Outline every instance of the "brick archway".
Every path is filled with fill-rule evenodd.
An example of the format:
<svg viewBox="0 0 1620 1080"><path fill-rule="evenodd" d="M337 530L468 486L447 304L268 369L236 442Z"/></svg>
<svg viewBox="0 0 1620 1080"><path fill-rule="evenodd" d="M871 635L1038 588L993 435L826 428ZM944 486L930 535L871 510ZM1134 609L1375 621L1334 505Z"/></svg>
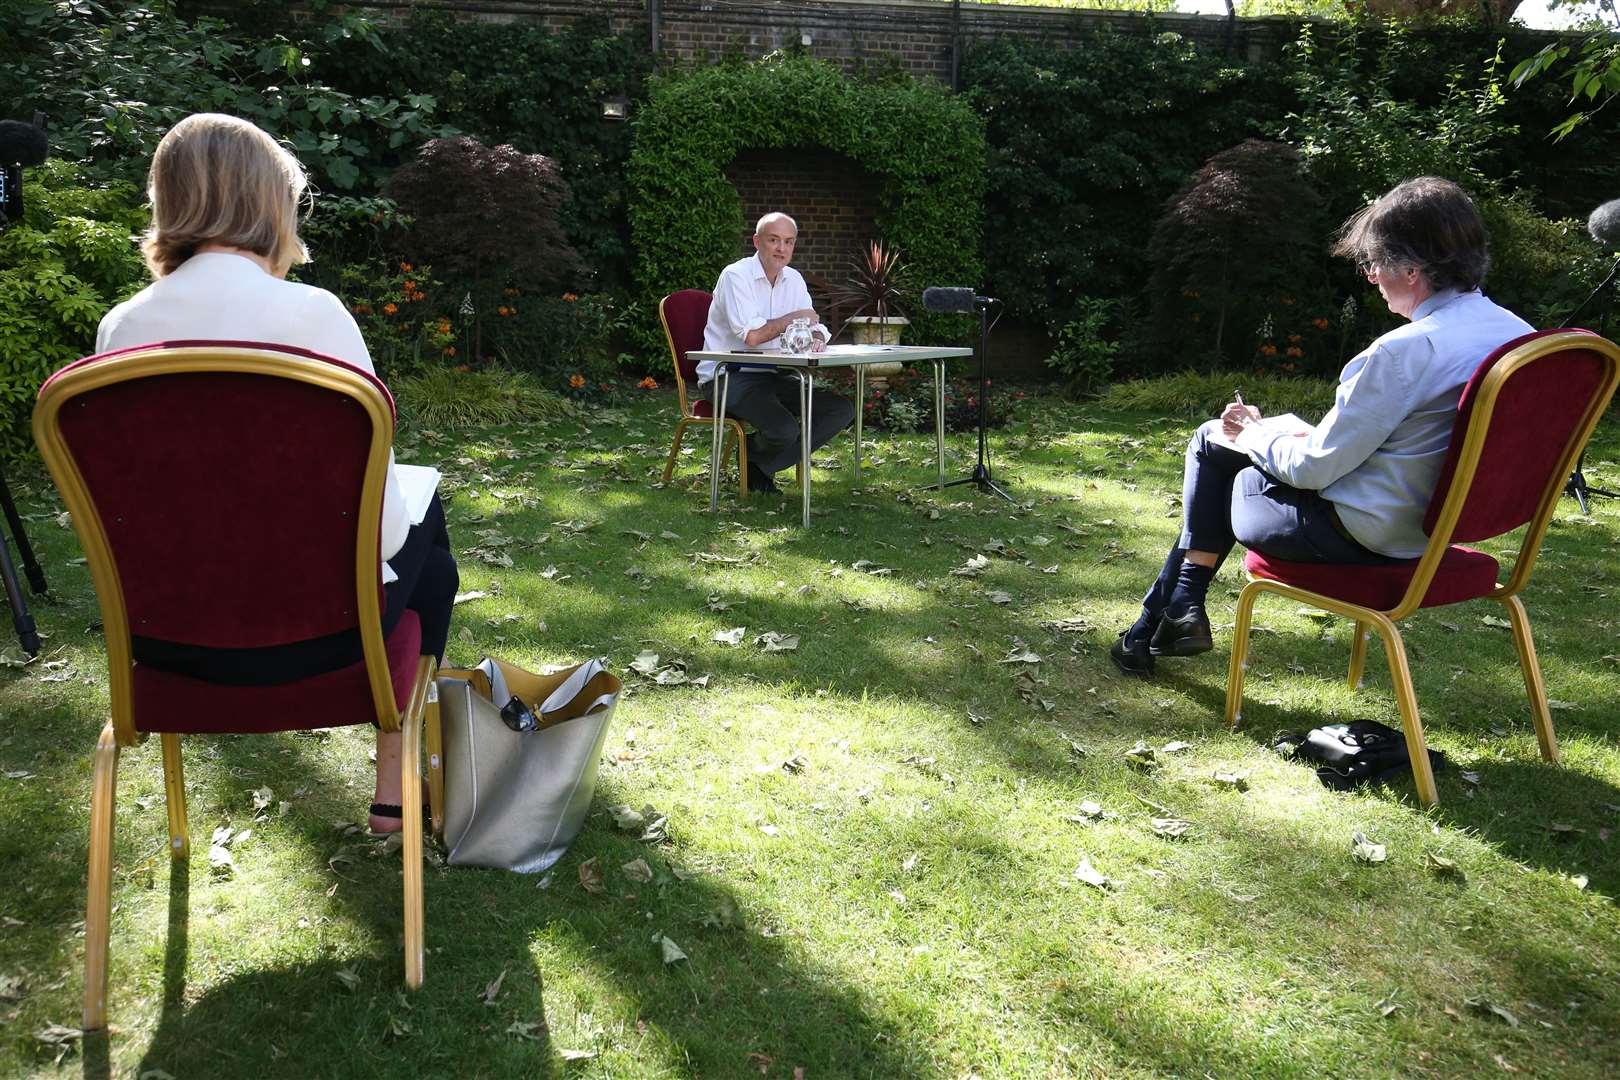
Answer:
<svg viewBox="0 0 1620 1080"><path fill-rule="evenodd" d="M834 151L819 148L743 149L724 170L726 177L737 190L746 229L738 239L738 258L753 251L749 238L753 225L764 213L780 210L793 216L801 228L793 265L808 277L836 283L848 278L850 259L871 240L880 238L877 222L882 181L851 158Z"/></svg>

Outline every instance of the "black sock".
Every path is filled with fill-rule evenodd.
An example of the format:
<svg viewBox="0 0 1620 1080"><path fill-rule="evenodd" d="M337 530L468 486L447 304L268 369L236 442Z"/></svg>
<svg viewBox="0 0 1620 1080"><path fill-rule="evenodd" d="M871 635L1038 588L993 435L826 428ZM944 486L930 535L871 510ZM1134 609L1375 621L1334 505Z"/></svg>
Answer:
<svg viewBox="0 0 1620 1080"><path fill-rule="evenodd" d="M1217 569L1183 561L1179 571L1174 589L1164 614L1172 618L1184 618L1190 610L1203 608L1208 588Z"/></svg>

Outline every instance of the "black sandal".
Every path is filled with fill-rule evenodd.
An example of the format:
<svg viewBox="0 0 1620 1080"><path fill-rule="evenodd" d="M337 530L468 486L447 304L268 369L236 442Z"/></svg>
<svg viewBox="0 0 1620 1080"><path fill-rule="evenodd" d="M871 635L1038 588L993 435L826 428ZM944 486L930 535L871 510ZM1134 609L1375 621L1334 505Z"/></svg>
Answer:
<svg viewBox="0 0 1620 1080"><path fill-rule="evenodd" d="M369 811L370 815L381 818L403 819L403 806L398 804L384 804L375 802L370 804Z"/></svg>

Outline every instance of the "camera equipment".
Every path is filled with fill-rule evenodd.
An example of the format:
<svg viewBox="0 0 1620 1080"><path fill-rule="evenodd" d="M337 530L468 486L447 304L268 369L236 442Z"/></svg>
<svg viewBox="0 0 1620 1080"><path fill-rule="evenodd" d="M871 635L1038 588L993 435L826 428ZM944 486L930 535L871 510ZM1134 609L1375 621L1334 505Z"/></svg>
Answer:
<svg viewBox="0 0 1620 1080"><path fill-rule="evenodd" d="M25 602L5 537L0 535L0 578L7 595L20 645L29 656L36 656L40 650L40 641L34 622ZM29 544L19 515L3 475L0 475L0 507L9 525L11 537L16 543L31 588L35 595L43 595L47 588L46 580Z"/></svg>
<svg viewBox="0 0 1620 1080"><path fill-rule="evenodd" d="M998 323L1003 305L1001 300L978 295L972 287L935 287L924 288L922 297L925 310L935 313L965 313L977 311L980 319L979 346L977 350L979 386L977 419L978 455L975 467L970 475L942 485L948 487L971 483L982 491L994 493L1009 501L1014 501L993 479L989 461L986 436L989 390L986 368L988 335L993 326L988 317L990 307L996 308Z"/></svg>
<svg viewBox="0 0 1620 1080"><path fill-rule="evenodd" d="M44 114L36 114L34 124L0 119L0 229L11 222L21 220L23 213L22 168L43 163L48 153L48 140L43 126Z"/></svg>

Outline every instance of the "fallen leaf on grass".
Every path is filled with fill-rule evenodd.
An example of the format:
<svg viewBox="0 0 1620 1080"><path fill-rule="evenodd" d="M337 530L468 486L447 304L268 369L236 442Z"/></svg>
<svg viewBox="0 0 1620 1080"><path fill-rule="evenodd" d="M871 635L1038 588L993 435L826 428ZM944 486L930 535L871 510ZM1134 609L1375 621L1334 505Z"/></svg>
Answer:
<svg viewBox="0 0 1620 1080"><path fill-rule="evenodd" d="M351 966L334 971L334 977L350 992L356 991L360 983L360 978Z"/></svg>
<svg viewBox="0 0 1620 1080"><path fill-rule="evenodd" d="M962 566L952 569L949 573L955 576L978 577L991 565L989 559L983 555L975 554Z"/></svg>
<svg viewBox="0 0 1620 1080"><path fill-rule="evenodd" d="M216 844L211 845L209 852L210 871L218 876L230 876L235 870L234 858L228 848L221 844Z"/></svg>
<svg viewBox="0 0 1620 1080"><path fill-rule="evenodd" d="M82 1030L52 1023L44 1029L36 1033L35 1038L55 1050L55 1064L59 1065L66 1056L73 1051L74 1045L83 1035Z"/></svg>
<svg viewBox="0 0 1620 1080"><path fill-rule="evenodd" d="M1213 779L1219 785L1231 788L1240 792L1246 791L1250 788L1247 779L1248 772L1226 772L1218 771L1213 774Z"/></svg>
<svg viewBox="0 0 1620 1080"><path fill-rule="evenodd" d="M1375 1008L1377 1008L1381 1017L1387 1018L1403 1006L1395 999L1395 995L1392 993L1376 1003Z"/></svg>
<svg viewBox="0 0 1620 1080"><path fill-rule="evenodd" d="M1483 1016L1494 1016L1504 1021L1511 1027L1516 1028L1520 1027L1520 1022L1516 1015L1504 1007L1484 998L1467 998L1464 1005Z"/></svg>
<svg viewBox="0 0 1620 1080"><path fill-rule="evenodd" d="M775 631L768 631L756 637L753 642L767 652L776 652L797 650L800 640L799 635L784 635Z"/></svg>
<svg viewBox="0 0 1620 1080"><path fill-rule="evenodd" d="M1158 836L1169 839L1178 839L1184 837L1190 833L1194 827L1192 822L1184 819L1169 817L1156 817L1150 819L1150 824L1153 831Z"/></svg>
<svg viewBox="0 0 1620 1080"><path fill-rule="evenodd" d="M676 943L666 936L661 936L661 949L663 961L667 966L688 959L687 955Z"/></svg>
<svg viewBox="0 0 1620 1080"><path fill-rule="evenodd" d="M1481 617L1480 621L1483 625L1500 628L1511 629L1511 623L1507 620L1494 616L1487 615Z"/></svg>
<svg viewBox="0 0 1620 1080"><path fill-rule="evenodd" d="M1359 861L1370 864L1383 863L1387 858L1386 845L1374 842L1358 830L1353 835L1352 856Z"/></svg>
<svg viewBox="0 0 1620 1080"><path fill-rule="evenodd" d="M718 643L729 646L739 646L742 642L746 632L746 626L741 626L726 630L718 630L713 633L712 640Z"/></svg>
<svg viewBox="0 0 1620 1080"><path fill-rule="evenodd" d="M515 1021L506 1029L506 1033L521 1039L532 1041L541 1041L546 1037L545 1026L543 1022L535 1022Z"/></svg>
<svg viewBox="0 0 1620 1080"><path fill-rule="evenodd" d="M594 856L581 863L578 869L578 875L581 885L587 892L600 896L606 892L603 873L598 858Z"/></svg>
<svg viewBox="0 0 1620 1080"><path fill-rule="evenodd" d="M1015 643L1014 647L1004 659L998 661L999 664L1011 664L1020 663L1037 664L1042 662L1042 657L1021 643Z"/></svg>
<svg viewBox="0 0 1620 1080"><path fill-rule="evenodd" d="M622 831L634 831L643 827L646 821L646 816L643 812L638 811L626 804L618 804L609 809L616 827Z"/></svg>
<svg viewBox="0 0 1620 1080"><path fill-rule="evenodd" d="M805 771L809 764L808 759L801 753L796 753L780 763L780 767L789 774L798 774Z"/></svg>
<svg viewBox="0 0 1620 1080"><path fill-rule="evenodd" d="M633 670L645 675L652 676L659 668L660 654L647 650L639 653L629 666Z"/></svg>
<svg viewBox="0 0 1620 1080"><path fill-rule="evenodd" d="M1462 871L1455 861L1432 851L1426 851L1425 856L1425 866L1432 872L1440 876L1447 876L1459 878L1463 877Z"/></svg>
<svg viewBox="0 0 1620 1080"><path fill-rule="evenodd" d="M1159 749L1159 753L1169 754L1176 753L1192 749L1192 744L1181 741L1173 741L1166 744Z"/></svg>
<svg viewBox="0 0 1620 1080"><path fill-rule="evenodd" d="M1139 740L1133 747L1123 752L1123 756L1131 766L1143 771L1150 770L1157 767L1159 763L1156 758L1154 749L1145 742Z"/></svg>
<svg viewBox="0 0 1620 1080"><path fill-rule="evenodd" d="M1010 593L1003 590L991 590L985 594L987 600L993 604L1000 605L1009 605L1013 602L1014 598Z"/></svg>
<svg viewBox="0 0 1620 1080"><path fill-rule="evenodd" d="M1075 879L1083 883L1105 891L1112 887L1112 881L1093 866L1088 856L1082 858L1073 875Z"/></svg>
<svg viewBox="0 0 1620 1080"><path fill-rule="evenodd" d="M564 1062L573 1062L588 1061L597 1057L597 1052L593 1051L573 1049L561 1049L557 1052Z"/></svg>
<svg viewBox="0 0 1620 1080"><path fill-rule="evenodd" d="M497 978L487 985L480 996L483 1003L486 1007L494 1005L500 993L503 982L507 975L507 969L504 968Z"/></svg>
<svg viewBox="0 0 1620 1080"><path fill-rule="evenodd" d="M631 881L644 884L652 882L654 876L651 868L645 859L638 858L622 865L621 870L626 878Z"/></svg>

